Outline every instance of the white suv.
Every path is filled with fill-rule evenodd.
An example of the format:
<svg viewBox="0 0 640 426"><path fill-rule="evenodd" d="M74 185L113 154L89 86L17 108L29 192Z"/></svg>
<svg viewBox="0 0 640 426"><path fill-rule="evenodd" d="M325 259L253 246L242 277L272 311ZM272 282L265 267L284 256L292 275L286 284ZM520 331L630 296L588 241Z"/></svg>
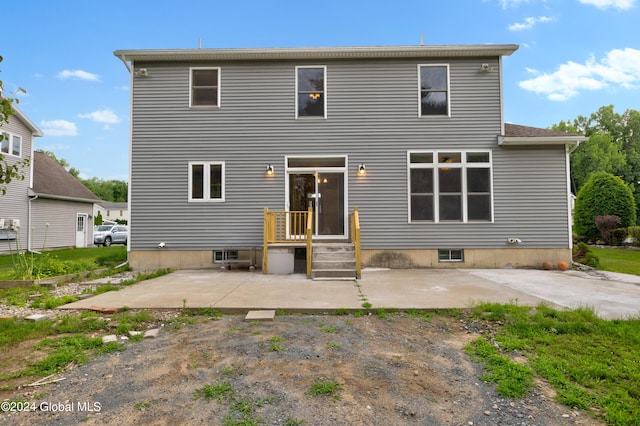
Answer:
<svg viewBox="0 0 640 426"><path fill-rule="evenodd" d="M109 246L112 244L127 244L128 236L128 228L123 225L99 225L94 230L94 244L97 245Z"/></svg>

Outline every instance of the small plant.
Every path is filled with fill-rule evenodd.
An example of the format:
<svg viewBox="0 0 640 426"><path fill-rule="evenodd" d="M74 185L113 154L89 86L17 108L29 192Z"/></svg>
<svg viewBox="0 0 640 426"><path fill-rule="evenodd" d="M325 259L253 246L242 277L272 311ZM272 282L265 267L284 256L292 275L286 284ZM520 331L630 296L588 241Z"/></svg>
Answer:
<svg viewBox="0 0 640 426"><path fill-rule="evenodd" d="M381 319L387 319L388 317L386 310L383 308L378 308L375 310L375 314Z"/></svg>
<svg viewBox="0 0 640 426"><path fill-rule="evenodd" d="M345 315L349 315L349 310L345 308L339 308L335 310L333 314L336 315L340 316Z"/></svg>
<svg viewBox="0 0 640 426"><path fill-rule="evenodd" d="M299 419L289 418L285 421L284 425L287 426L301 426L307 424L307 421L302 419Z"/></svg>
<svg viewBox="0 0 640 426"><path fill-rule="evenodd" d="M143 410L151 407L151 403L150 403L146 401L138 401L134 406L135 409L139 410Z"/></svg>
<svg viewBox="0 0 640 426"><path fill-rule="evenodd" d="M194 399L204 399L207 403L214 399L220 402L227 398L234 398L235 394L231 385L227 383L217 385L213 385L207 384L201 388L194 390Z"/></svg>
<svg viewBox="0 0 640 426"><path fill-rule="evenodd" d="M329 333L334 333L337 331L337 327L335 326L321 326L321 330L324 332Z"/></svg>
<svg viewBox="0 0 640 426"><path fill-rule="evenodd" d="M334 400L339 400L340 396L336 393L344 388L336 381L332 380L316 379L310 390L305 394L315 396L333 396Z"/></svg>
<svg viewBox="0 0 640 426"><path fill-rule="evenodd" d="M363 302L361 306L365 309L370 309L372 306L372 304L368 302Z"/></svg>
<svg viewBox="0 0 640 426"><path fill-rule="evenodd" d="M282 345L283 339L281 336L276 335L268 339L269 343L271 341L270 350L273 351L277 352L285 350L284 346Z"/></svg>
<svg viewBox="0 0 640 426"><path fill-rule="evenodd" d="M573 250L573 260L576 262L595 268L599 267L599 258L594 254L589 246L585 242L580 242Z"/></svg>
<svg viewBox="0 0 640 426"><path fill-rule="evenodd" d="M342 347L339 343L331 341L330 340L327 344L327 347L332 350L340 350Z"/></svg>

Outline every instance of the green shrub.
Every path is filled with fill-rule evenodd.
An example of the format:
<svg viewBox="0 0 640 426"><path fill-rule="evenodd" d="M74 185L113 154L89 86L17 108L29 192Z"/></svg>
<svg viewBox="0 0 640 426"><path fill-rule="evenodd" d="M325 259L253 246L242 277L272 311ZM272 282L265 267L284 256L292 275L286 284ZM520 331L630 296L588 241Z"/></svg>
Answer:
<svg viewBox="0 0 640 426"><path fill-rule="evenodd" d="M610 232L610 241L611 245L618 246L622 245L627 237L628 233L628 229L626 228L618 228L611 231Z"/></svg>
<svg viewBox="0 0 640 426"><path fill-rule="evenodd" d="M599 258L591 250L589 246L586 243L582 242L573 247L573 260L576 262L595 268L599 267Z"/></svg>
<svg viewBox="0 0 640 426"><path fill-rule="evenodd" d="M599 172L591 175L588 181L580 190L576 198L574 219L575 231L578 235L584 236L593 241L597 240L600 235L595 223L595 216L617 215L620 219L622 228L636 224L636 206L631 190L620 178L604 172Z"/></svg>
<svg viewBox="0 0 640 426"><path fill-rule="evenodd" d="M640 226L630 226L628 229L628 235L629 237L634 239L634 245L640 245Z"/></svg>

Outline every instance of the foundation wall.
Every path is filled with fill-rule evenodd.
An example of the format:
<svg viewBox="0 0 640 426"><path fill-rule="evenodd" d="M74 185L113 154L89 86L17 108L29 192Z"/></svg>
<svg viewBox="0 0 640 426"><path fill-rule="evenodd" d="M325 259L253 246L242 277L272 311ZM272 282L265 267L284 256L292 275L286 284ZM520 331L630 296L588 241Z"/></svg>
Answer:
<svg viewBox="0 0 640 426"><path fill-rule="evenodd" d="M431 249L379 250L362 250L362 257L363 267L381 267L398 269L407 268L532 268L541 269L543 262L551 262L554 266L562 261L571 263L571 250L567 248L534 249L518 248L516 249L464 249L464 261L455 261L443 262L438 260L438 250ZM211 250L201 251L154 250L150 251L130 251L129 256L129 264L135 270L154 270L163 268L184 269L211 269L220 268L223 264L213 262ZM260 268L262 263L262 251L256 251L255 256L256 266ZM240 259L249 259L250 252L239 251ZM233 268L248 268L248 263L231 264Z"/></svg>

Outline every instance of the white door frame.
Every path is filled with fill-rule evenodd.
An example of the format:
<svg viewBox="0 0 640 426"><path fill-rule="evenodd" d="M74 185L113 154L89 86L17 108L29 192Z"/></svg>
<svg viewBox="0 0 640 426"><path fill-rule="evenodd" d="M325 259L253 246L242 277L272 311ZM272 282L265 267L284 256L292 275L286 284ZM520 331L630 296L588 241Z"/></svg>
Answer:
<svg viewBox="0 0 640 426"><path fill-rule="evenodd" d="M291 155L284 158L285 162L285 210L290 211L290 193L289 189L290 183L290 175L297 173L343 173L343 183L344 187L343 196L343 233L335 235L318 235L318 220L315 221L315 228L313 234L313 239L327 239L348 238L349 221L348 190L348 155ZM328 158L344 158L344 167L288 167L290 157L291 158L317 159Z"/></svg>
<svg viewBox="0 0 640 426"><path fill-rule="evenodd" d="M76 247L80 248L87 247L88 225L88 213L77 213L76 218ZM81 229L81 224L84 229Z"/></svg>

